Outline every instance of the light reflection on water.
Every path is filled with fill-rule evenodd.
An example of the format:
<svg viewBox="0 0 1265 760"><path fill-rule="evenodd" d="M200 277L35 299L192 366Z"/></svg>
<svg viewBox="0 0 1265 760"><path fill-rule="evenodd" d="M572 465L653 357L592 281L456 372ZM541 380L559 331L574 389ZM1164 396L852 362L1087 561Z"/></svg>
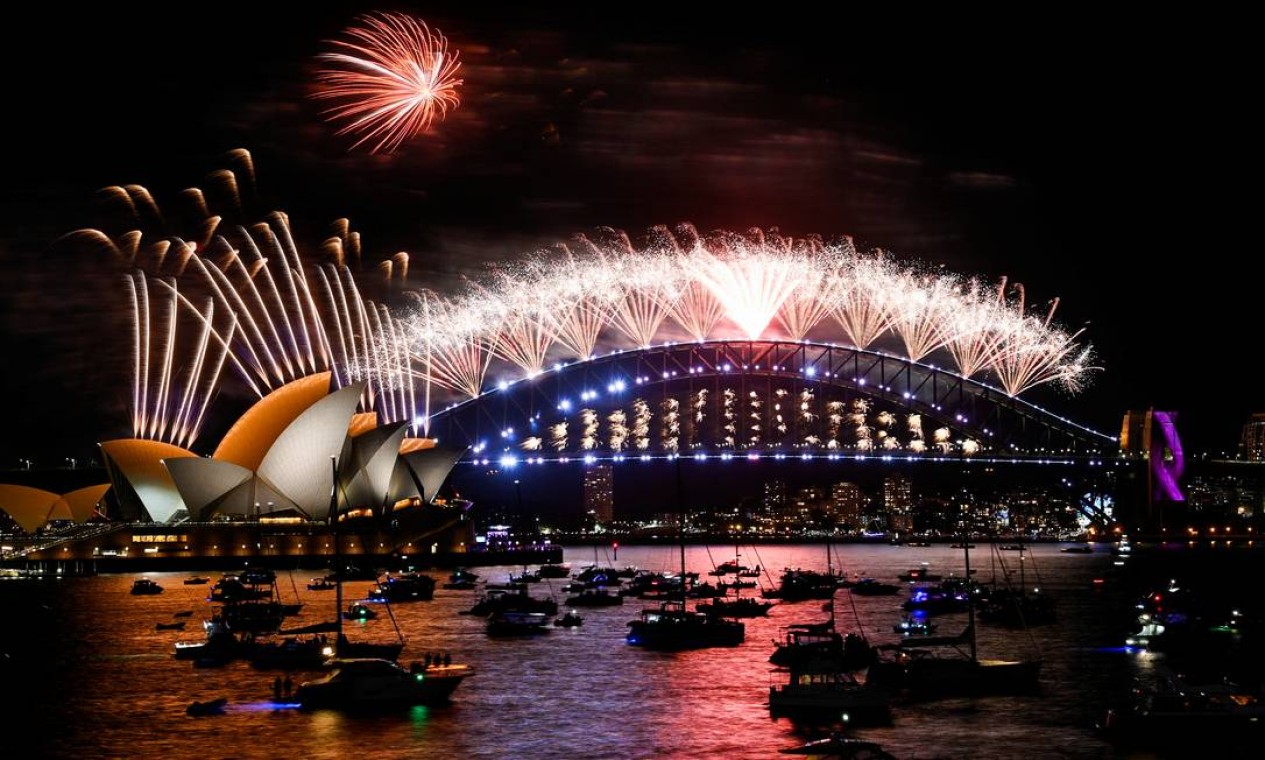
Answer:
<svg viewBox="0 0 1265 760"><path fill-rule="evenodd" d="M6 716L47 757L416 758L420 757L511 758L775 757L807 736L786 719L772 720L767 709L768 687L779 680L766 659L788 623L826 620L820 601L776 605L767 618L747 619L743 646L671 654L645 651L625 644L627 624L647 602L630 598L621 606L580 609L584 625L524 639L488 638L480 618L458 614L475 603L476 592L437 589L434 601L392 606L407 641L402 664L445 651L477 672L459 687L450 706L372 716L300 711L270 700L274 672L254 670L243 662L202 670L171 656L174 641L199 638L198 622L208 611L205 587L182 585L186 573L149 573L167 590L150 598L129 595L133 574L0 584L0 601L8 611L25 604L33 614L5 614L6 676L15 675L26 706ZM1107 554L1059 554L1057 546L1036 546L1026 568L1059 603L1059 622L1026 634L985 627L979 632L982 656L1042 656L1044 695L897 705L891 727L857 730L900 758L1049 757L1108 757L1112 751L1096 734L1092 725L1133 674L1131 656L1120 648L1119 610L1128 608L1110 580L1096 587L1092 580L1114 575ZM961 551L944 546L904 547L883 545L836 545L835 568L888 581L926 561L934 572L961 573ZM851 598L841 590L835 606L840 628L861 631L874 643L893 643L905 596ZM743 560L778 573L782 567L826 569L823 545L743 547ZM283 597L307 604L294 626L318 622L333 614L334 594L305 590L310 571L278 576ZM618 563L602 556L600 563L674 571L680 560L676 547L620 547ZM691 547L686 556L690 569L704 572L735 554L731 546ZM352 637L393 637L388 615L349 627ZM190 702L228 698L223 715L192 717L184 712ZM589 546L564 551L574 570L594 561L595 551ZM187 631L154 629L183 610L194 610ZM504 581L523 567L474 568L487 581ZM564 599L561 579L534 584L531 593ZM990 562L983 546L971 558L980 579L989 579ZM365 597L371 583L348 583L343 604ZM937 617L943 632L966 623L963 614ZM41 655L47 642L56 642L52 661Z"/></svg>

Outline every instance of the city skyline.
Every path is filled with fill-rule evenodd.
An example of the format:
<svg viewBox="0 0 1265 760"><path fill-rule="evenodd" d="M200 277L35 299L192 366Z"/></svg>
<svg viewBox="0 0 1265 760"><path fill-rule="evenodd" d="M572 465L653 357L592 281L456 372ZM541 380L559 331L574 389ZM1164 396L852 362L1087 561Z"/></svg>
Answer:
<svg viewBox="0 0 1265 760"><path fill-rule="evenodd" d="M55 244L63 235L112 216L98 189L133 182L150 187L164 210L178 206L180 191L222 167L227 152L244 147L255 157L254 211L286 210L304 252L313 253L333 220L349 216L367 251L385 260L399 249L411 252L409 286L442 289L497 262L605 225L640 234L656 224L695 223L700 229L775 226L795 235L853 236L860 244L983 279L1022 282L1033 305L1059 299L1059 316L1093 346L1103 368L1078 396L1048 395L1050 408L1113 436L1129 408L1172 408L1191 449L1232 451L1258 399L1249 382L1213 392L1170 363L1173 351L1231 356L1232 335L1196 317L1188 292L1215 292L1216 326L1248 323L1250 278L1194 263L1174 269L1122 251L1153 251L1174 235L1164 221L1179 203L1154 187L1156 175L1198 180L1205 170L1194 158L1208 136L1185 111L1152 120L1163 108L1156 82L1141 82L1138 100L1122 103L1096 73L1118 65L1107 43L1112 26L1085 34L1080 58L1059 69L1017 41L997 41L992 53L915 36L926 55L955 50L932 71L910 60L866 61L889 44L863 35L815 53L806 49L833 36L795 19L776 18L762 31L710 21L717 33L701 37L640 16L605 25L542 9L524 8L495 20L472 20L441 4L422 10L463 54L464 101L447 119L388 159L354 152L320 120L306 80L321 46L367 6L301 17L262 11L248 27L226 18L184 31L190 44L235 39L252 54L236 62L175 60L156 67L125 10L88 18L64 51L93 78L79 105L97 118L73 140L55 128L28 135L32 150L15 157L15 179L3 192L4 350L29 371L6 375L6 396L29 400L17 414L29 438L5 442L5 457L82 457L126 424L126 387L111 369L127 352L90 331L121 274ZM1075 112L1089 107L1106 116L1095 127L1113 134L1147 123L1141 145L1171 141L1167 162L1134 153L1107 163L1097 133L1080 131ZM67 106L38 77L20 83L38 115L69 124ZM997 52L1013 56L1029 87L983 76ZM174 127L159 114L196 111L195 126ZM673 128L659 134L641 109L670 115ZM115 65L130 71L130 85L110 89ZM1057 105L1054 96L1070 86L1077 96ZM382 290L374 275L365 272L362 286ZM607 149L621 140L627 149L616 160ZM188 103L193 91L207 96L203 107ZM1137 42L1140 54L1158 56L1148 43ZM147 16L158 28L177 19ZM515 94L528 105L500 105ZM728 160L745 171L719 172Z"/></svg>

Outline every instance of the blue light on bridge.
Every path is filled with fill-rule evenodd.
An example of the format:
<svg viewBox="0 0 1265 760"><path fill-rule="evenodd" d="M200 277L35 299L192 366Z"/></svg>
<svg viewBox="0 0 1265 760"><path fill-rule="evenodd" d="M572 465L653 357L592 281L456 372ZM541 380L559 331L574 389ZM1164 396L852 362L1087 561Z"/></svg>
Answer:
<svg viewBox="0 0 1265 760"><path fill-rule="evenodd" d="M597 461L594 455L588 454L590 455L585 455L584 460L585 464L592 464Z"/></svg>
<svg viewBox="0 0 1265 760"><path fill-rule="evenodd" d="M499 458L499 465L504 468L512 468L518 465L519 461L516 456L506 455Z"/></svg>
<svg viewBox="0 0 1265 760"><path fill-rule="evenodd" d="M571 410L571 403L569 399L562 399L558 405L558 409L562 411L566 412Z"/></svg>

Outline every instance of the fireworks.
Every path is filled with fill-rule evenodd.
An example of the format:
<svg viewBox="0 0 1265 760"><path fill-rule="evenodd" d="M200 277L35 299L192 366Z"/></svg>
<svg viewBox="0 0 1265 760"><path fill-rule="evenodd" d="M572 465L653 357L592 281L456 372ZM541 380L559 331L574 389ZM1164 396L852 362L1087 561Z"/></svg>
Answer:
<svg viewBox="0 0 1265 760"><path fill-rule="evenodd" d="M330 42L336 50L319 56L325 66L316 75L322 86L314 96L336 103L324 113L333 121L342 123L338 135L354 134L359 136L352 148L367 145L371 153L392 153L411 137L426 130L461 104L457 90L464 82L456 76L461 67L456 50L450 50L447 39L437 30L432 32L423 21L407 15L390 13L362 16L360 25L345 30L346 39Z"/></svg>
<svg viewBox="0 0 1265 760"><path fill-rule="evenodd" d="M414 355L434 355L434 343L463 346L463 362L441 362L431 379L468 397L480 396L491 359L501 359L533 377L552 362L590 358L600 343L612 349L640 348L672 340L785 338L849 344L862 349L878 348L919 362L941 357L964 376L991 379L1011 397L1044 383L1076 392L1092 370L1092 351L1078 343L1081 332L1068 333L1053 324L1053 308L1041 318L1028 313L1021 284L991 288L954 275L902 267L881 252L859 253L850 240L828 245L814 237L794 239L757 230L700 234L688 224L673 229L654 227L640 248L619 230L601 229L597 237L578 236L571 246L558 246L500 268L494 275L405 318ZM841 412L831 410L832 438L844 424ZM773 428L787 420L768 419ZM746 433L763 435L748 425Z"/></svg>

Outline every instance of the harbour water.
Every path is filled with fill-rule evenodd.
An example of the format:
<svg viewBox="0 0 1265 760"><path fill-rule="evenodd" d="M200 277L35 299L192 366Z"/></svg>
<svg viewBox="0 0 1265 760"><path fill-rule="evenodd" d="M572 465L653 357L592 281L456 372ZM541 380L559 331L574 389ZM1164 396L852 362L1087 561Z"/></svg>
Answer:
<svg viewBox="0 0 1265 760"><path fill-rule="evenodd" d="M627 625L648 602L629 597L622 606L579 609L584 625L528 638L490 638L480 617L459 614L473 605L477 592L437 589L433 601L391 605L407 644L400 663L443 652L477 670L454 694L451 705L369 717L301 711L272 697L273 672L254 670L245 661L202 669L173 657L174 642L199 638L209 587L182 584L191 573L152 573L165 592L148 597L129 594L136 574L0 582L2 680L9 707L1 713L3 757L99 758L771 758L812 736L789 720L769 717L768 687L784 678L766 661L787 624L826 620L821 601L777 604L766 617L746 619L746 641L739 647L672 653L647 652L624 642ZM1057 598L1058 621L1026 632L980 626L980 656L1042 658L1040 695L952 700L894 706L892 726L854 730L855 735L875 740L897 758L1084 758L1150 756L1113 748L1094 727L1104 709L1156 664L1157 657L1123 650L1123 624L1138 583L1103 545L1092 554L1060 553L1058 544L1037 544L1022 553L1025 580ZM944 544L922 547L846 543L832 548L833 567L848 574L895 582L897 575L921 565L944 575L963 572L963 551ZM894 642L905 594L858 598L840 589L835 614L841 631L861 630L874 644ZM674 572L680 551L672 546L622 546L618 551L568 546L563 555L574 571L589 563ZM743 564L760 564L776 577L783 568L827 569L825 544L738 546ZM311 571L277 574L282 599L304 601L303 613L287 626L330 620L335 603L333 592L306 590ZM977 579L989 580L1003 560L1018 579L1019 552L995 552L984 543L970 553ZM688 547L688 569L704 573L736 554L733 544ZM351 637L393 637L390 618L382 615L351 630ZM227 698L224 715L194 717L185 713L191 701ZM531 594L563 599L562 580L547 580L532 587ZM476 568L485 581L502 582L523 567ZM966 625L966 613L938 617L941 633L954 633ZM344 604L364 597L370 582L348 582ZM183 611L192 611L185 630L156 630Z"/></svg>

